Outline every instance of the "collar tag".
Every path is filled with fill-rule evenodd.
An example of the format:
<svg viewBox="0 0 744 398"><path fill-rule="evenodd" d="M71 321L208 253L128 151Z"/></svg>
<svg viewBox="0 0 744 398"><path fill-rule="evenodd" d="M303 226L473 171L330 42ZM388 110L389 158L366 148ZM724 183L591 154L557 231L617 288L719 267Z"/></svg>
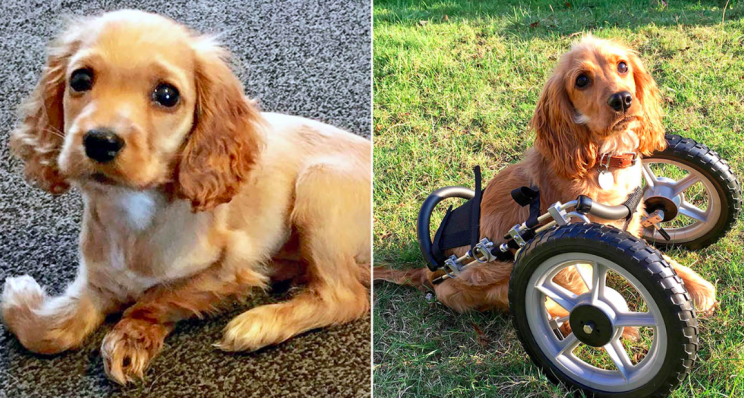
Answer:
<svg viewBox="0 0 744 398"><path fill-rule="evenodd" d="M605 169L599 172L598 177L598 183L601 189L606 191L612 189L614 186L614 176L609 170Z"/></svg>

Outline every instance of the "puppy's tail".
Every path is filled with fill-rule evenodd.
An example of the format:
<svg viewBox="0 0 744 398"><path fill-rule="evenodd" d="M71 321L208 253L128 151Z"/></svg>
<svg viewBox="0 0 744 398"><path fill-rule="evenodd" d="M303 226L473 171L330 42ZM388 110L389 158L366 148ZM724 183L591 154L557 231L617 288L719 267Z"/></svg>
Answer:
<svg viewBox="0 0 744 398"><path fill-rule="evenodd" d="M423 268L411 270L399 270L387 268L383 266L374 267L373 278L374 281L382 280L400 285L413 286L420 290L434 289L427 277L427 269Z"/></svg>

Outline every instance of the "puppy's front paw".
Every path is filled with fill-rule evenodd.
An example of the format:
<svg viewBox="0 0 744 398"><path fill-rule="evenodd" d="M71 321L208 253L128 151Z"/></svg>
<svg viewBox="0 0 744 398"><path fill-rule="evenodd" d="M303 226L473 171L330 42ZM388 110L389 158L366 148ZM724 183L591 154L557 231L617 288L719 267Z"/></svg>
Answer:
<svg viewBox="0 0 744 398"><path fill-rule="evenodd" d="M17 328L24 319L28 319L32 317L31 311L40 308L44 301L46 296L44 291L34 278L28 275L24 275L19 277L10 277L6 279L4 284L1 303L2 315L3 320L11 329L14 333L18 334Z"/></svg>
<svg viewBox="0 0 744 398"><path fill-rule="evenodd" d="M144 378L144 373L151 361L162 348L164 339L168 332L167 327L144 320L128 318L123 318L105 337L102 344L101 351L104 362L105 371L110 378L118 383L123 385L129 382Z"/></svg>
<svg viewBox="0 0 744 398"><path fill-rule="evenodd" d="M271 306L265 306L250 310L232 319L225 328L222 340L214 345L223 351L254 351L269 345L279 343L290 336L285 337L281 331L271 327L270 323L266 323L266 318L262 316L265 307Z"/></svg>
<svg viewBox="0 0 744 398"><path fill-rule="evenodd" d="M699 316L706 317L712 315L719 306L719 302L716 299L716 289L714 285L706 281L696 281L696 283L690 283L689 285L685 282L688 291L692 299L696 311Z"/></svg>
<svg viewBox="0 0 744 398"><path fill-rule="evenodd" d="M714 311L719 308L720 304L715 297L715 288L711 291L705 292L690 292L693 300L694 306L698 315L698 316L707 317L713 315Z"/></svg>

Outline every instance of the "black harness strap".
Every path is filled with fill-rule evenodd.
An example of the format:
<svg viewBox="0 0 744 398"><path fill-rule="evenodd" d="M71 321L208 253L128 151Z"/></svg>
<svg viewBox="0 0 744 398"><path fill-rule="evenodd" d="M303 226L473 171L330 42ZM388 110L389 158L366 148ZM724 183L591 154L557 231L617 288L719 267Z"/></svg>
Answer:
<svg viewBox="0 0 744 398"><path fill-rule="evenodd" d="M540 215L540 200L539 189L531 187L523 186L524 187L517 188L511 191L511 195L514 201L522 207L529 205L530 207L530 214L528 219L526 222L526 226L530 229L538 225L538 218Z"/></svg>
<svg viewBox="0 0 744 398"><path fill-rule="evenodd" d="M480 166L474 167L475 187L475 194L473 198L453 210L451 205L448 209L435 235L432 246L432 256L438 262L442 263L446 258L444 252L448 249L465 246L469 246L473 247L479 242L480 208L482 196Z"/></svg>
<svg viewBox="0 0 744 398"><path fill-rule="evenodd" d="M532 228L536 227L539 223L538 219L541 214L540 209L540 196L539 189L535 187L522 186L511 191L511 195L516 203L523 207L529 205L529 216L525 223L525 224L528 229L521 234L524 240L531 240L535 235ZM520 248L517 244L516 249ZM513 241L508 242L512 243Z"/></svg>
<svg viewBox="0 0 744 398"><path fill-rule="evenodd" d="M473 250L479 241L480 233L479 229L480 223L480 205L482 197L481 180L481 171L480 166L475 166L473 170L475 179L475 195L472 200L475 205L471 205L470 226L470 240L471 250Z"/></svg>

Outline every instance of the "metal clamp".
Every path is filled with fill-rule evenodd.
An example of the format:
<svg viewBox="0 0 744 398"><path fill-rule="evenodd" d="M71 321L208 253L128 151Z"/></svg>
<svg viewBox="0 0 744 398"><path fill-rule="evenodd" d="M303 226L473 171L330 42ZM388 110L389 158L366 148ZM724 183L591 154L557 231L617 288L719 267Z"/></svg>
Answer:
<svg viewBox="0 0 744 398"><path fill-rule="evenodd" d="M510 229L509 234L514 241L521 247L522 247L527 244L526 243L524 239L522 238L521 233L522 228L520 224L516 224Z"/></svg>
<svg viewBox="0 0 744 398"><path fill-rule="evenodd" d="M483 238L480 242L476 244L471 253L469 253L472 258L476 261L480 263L485 263L493 261L497 259L491 252L491 249L493 249L494 245L488 238Z"/></svg>
<svg viewBox="0 0 744 398"><path fill-rule="evenodd" d="M656 225L663 221L665 215L663 210L657 209L642 220L641 225L646 228L656 227Z"/></svg>
<svg viewBox="0 0 744 398"><path fill-rule="evenodd" d="M459 263L458 258L454 255L452 255L444 261L445 266L444 271L452 278L460 274L462 268Z"/></svg>
<svg viewBox="0 0 744 398"><path fill-rule="evenodd" d="M548 208L548 212L555 221L559 226L568 225L568 220L566 217L566 211L562 209L562 205L559 201L555 203Z"/></svg>
<svg viewBox="0 0 744 398"><path fill-rule="evenodd" d="M643 227L648 228L654 228L665 240L670 241L672 237L660 226L661 222L663 222L665 215L664 210L658 209L653 212L643 219L641 223Z"/></svg>
<svg viewBox="0 0 744 398"><path fill-rule="evenodd" d="M454 278L462 272L467 267L475 263L485 263L497 260L497 257L492 254L491 251L494 247L494 243L487 238L483 238L480 242L475 245L474 249L467 252L466 254L459 258L454 255L452 255L444 261L444 269L448 278Z"/></svg>

